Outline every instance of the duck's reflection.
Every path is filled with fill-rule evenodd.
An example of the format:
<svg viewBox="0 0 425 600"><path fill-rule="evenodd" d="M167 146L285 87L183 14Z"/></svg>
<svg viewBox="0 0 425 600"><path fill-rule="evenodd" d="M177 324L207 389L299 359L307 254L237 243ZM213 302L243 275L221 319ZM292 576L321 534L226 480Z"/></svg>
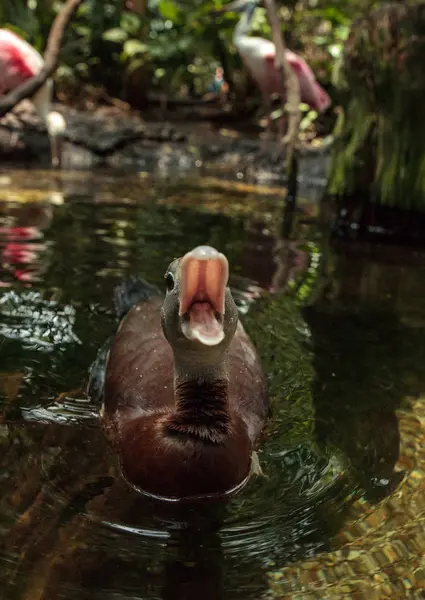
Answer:
<svg viewBox="0 0 425 600"><path fill-rule="evenodd" d="M6 490L16 489L18 473L26 473L25 482L19 482L19 492L6 494L0 502L3 515L10 512L20 514L5 540L2 552L9 559L0 569L0 584L9 597L51 600L97 597L100 590L117 598L161 598L165 600L220 600L223 596L223 555L219 532L226 508L224 502L181 504L159 502L145 497L128 486L118 474L101 429L80 428L81 440L75 440L75 430L68 426L31 424L25 428L25 439L22 441L22 427L14 425L6 425L8 443L0 461L3 470ZM23 458L21 445L34 445L33 452L28 447ZM77 452L79 457L78 466L72 466Z"/></svg>
<svg viewBox="0 0 425 600"><path fill-rule="evenodd" d="M162 591L162 600L198 600L202 598L206 600L221 600L223 596L223 553L217 531L199 530L191 527L180 532L171 539L168 548L169 552L164 565L164 585Z"/></svg>
<svg viewBox="0 0 425 600"><path fill-rule="evenodd" d="M149 536L151 542L156 537L157 563L152 555L153 561L147 562L145 552L141 551L138 561L144 563L138 572L131 566L132 571L126 583L134 589L146 586L146 574L150 572L151 587L158 587L158 592L163 600L197 600L201 598L208 600L220 600L223 596L223 553L219 533L226 507L224 502L181 504L170 504L147 499L135 493L121 480L117 480L102 496L98 496L89 506L96 518L120 528L120 522L126 527L131 527L133 535L138 535L144 544Z"/></svg>

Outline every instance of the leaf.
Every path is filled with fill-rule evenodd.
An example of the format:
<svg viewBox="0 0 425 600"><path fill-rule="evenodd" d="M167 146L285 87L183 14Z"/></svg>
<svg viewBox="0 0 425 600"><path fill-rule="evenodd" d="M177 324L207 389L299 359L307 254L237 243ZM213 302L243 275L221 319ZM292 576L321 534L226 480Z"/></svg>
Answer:
<svg viewBox="0 0 425 600"><path fill-rule="evenodd" d="M325 45L328 43L328 39L327 37L322 35L323 36L315 36L313 37L313 41L316 45L320 46L321 45Z"/></svg>
<svg viewBox="0 0 425 600"><path fill-rule="evenodd" d="M348 37L350 31L350 27L346 25L342 25L340 26L335 28L334 33L336 38L342 41L345 41Z"/></svg>
<svg viewBox="0 0 425 600"><path fill-rule="evenodd" d="M125 12L121 15L120 24L120 28L124 30L129 36L136 37L140 32L140 26L141 20L139 16L132 13Z"/></svg>
<svg viewBox="0 0 425 600"><path fill-rule="evenodd" d="M135 56L136 54L140 54L148 52L148 46L144 43L139 40L135 39L130 39L125 42L123 50L125 54L129 57Z"/></svg>
<svg viewBox="0 0 425 600"><path fill-rule="evenodd" d="M343 48L342 44L332 44L328 47L328 51L331 56L336 59L340 57Z"/></svg>
<svg viewBox="0 0 425 600"><path fill-rule="evenodd" d="M136 58L131 61L127 69L127 73L130 75L139 69L144 67L146 64L146 59L142 58Z"/></svg>
<svg viewBox="0 0 425 600"><path fill-rule="evenodd" d="M104 40L119 43L124 43L128 39L128 35L123 29L116 27L118 28L113 28L105 31L102 36Z"/></svg>
<svg viewBox="0 0 425 600"><path fill-rule="evenodd" d="M173 21L177 20L179 12L178 6L171 0L160 0L158 7L159 11L164 19L168 19Z"/></svg>
<svg viewBox="0 0 425 600"><path fill-rule="evenodd" d="M316 118L317 118L318 114L315 110L310 110L304 118L302 119L299 127L300 131L305 131L313 122Z"/></svg>
<svg viewBox="0 0 425 600"><path fill-rule="evenodd" d="M74 28L75 32L79 35L83 37L89 37L91 34L92 33L91 28L85 25L76 25Z"/></svg>

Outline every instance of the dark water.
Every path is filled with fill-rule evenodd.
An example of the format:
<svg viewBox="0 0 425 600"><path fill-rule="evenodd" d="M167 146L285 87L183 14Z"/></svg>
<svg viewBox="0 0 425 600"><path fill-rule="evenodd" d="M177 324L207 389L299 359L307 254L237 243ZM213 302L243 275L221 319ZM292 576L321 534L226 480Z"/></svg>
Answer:
<svg viewBox="0 0 425 600"><path fill-rule="evenodd" d="M285 295L269 296L266 290L276 287L276 265L273 261L274 232L281 212L281 198L271 189L259 194L243 187L223 188L224 183L156 181L103 174L63 174L52 177L41 172L3 174L0 178L0 543L0 597L5 600L108 599L258 599L268 591L268 573L289 563L331 550L352 503L360 498L372 504L389 495L404 476L394 470L398 458L399 434L395 411L405 396L422 393L425 386L425 303L425 273L421 256L404 252L391 261L341 252L330 254L327 264L331 274L326 288L322 286L322 246L316 230L300 231L304 239L292 250ZM269 380L273 413L258 454L265 477L256 477L229 503L196 507L164 506L141 497L121 480L113 455L97 422L98 407L84 395L89 368L100 346L117 328L111 302L113 286L128 275L137 274L162 287L165 268L173 258L200 244L213 245L228 255L232 272L231 284L243 319L260 352Z"/></svg>

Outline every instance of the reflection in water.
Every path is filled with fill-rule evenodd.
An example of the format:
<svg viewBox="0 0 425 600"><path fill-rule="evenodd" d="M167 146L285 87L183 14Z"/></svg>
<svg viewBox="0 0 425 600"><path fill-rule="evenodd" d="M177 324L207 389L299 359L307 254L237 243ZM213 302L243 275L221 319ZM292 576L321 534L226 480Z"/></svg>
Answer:
<svg viewBox="0 0 425 600"><path fill-rule="evenodd" d="M243 209L227 216L211 206L207 192L200 193L195 211L186 203L195 186L179 189L186 202L167 203L166 185L125 189L120 178L113 195L105 187L99 202L81 189L67 193L62 179L63 204L49 205L51 213L44 226L24 215L29 205L3 204L0 213L3 226L39 228L37 243L46 247L32 258L31 269L42 269L27 291L7 272L1 277L14 287L1 295L0 456L2 491L0 498L0 586L8 600L155 599L259 599L268 587L268 573L292 562L299 566L316 556L326 556L356 502L370 503L389 494L397 482L393 465L397 461L399 430L394 415L402 397L423 388L419 372L424 356L412 353L412 344L421 349L421 339L392 315L370 312L364 299L357 300L358 319L340 309L335 298L314 306L302 318L298 306L313 288L319 253L316 241L292 248L295 258L286 295L268 297L273 275L272 260L274 240L248 199ZM171 506L147 500L128 487L119 475L114 454L97 422L98 404L84 395L89 368L103 342L117 328L111 305L113 287L123 278L135 273L161 287L164 268L173 257L204 242L224 250L236 272L231 284L244 321L263 358L269 381L272 412L258 456L266 477L257 477L228 504ZM305 584L293 577L290 592L299 592ZM264 214L273 214L274 196ZM232 201L243 205L244 197L239 194ZM8 234L2 234L2 249ZM233 199L227 194L226 208Z"/></svg>
<svg viewBox="0 0 425 600"><path fill-rule="evenodd" d="M77 336L73 332L72 328L75 322L76 310L71 306L66 306L62 309L55 300L45 301L39 292L30 292L18 294L14 291L3 294L0 300L3 321L0 325L0 335L9 340L19 340L24 349L34 348L38 351L50 351L61 344L80 343Z"/></svg>
<svg viewBox="0 0 425 600"><path fill-rule="evenodd" d="M423 301L424 281L422 263L415 254L393 248L373 252L347 246L334 260L334 278L328 294L304 312L312 335L316 376L313 388L317 439L342 451L352 471L358 496L346 512L340 532L333 538L331 551L280 568L269 574L269 581L275 597L288 597L299 592L308 576L313 597L335 599L356 597L375 598L405 598L416 589L421 597L425 551L423 490L425 486L423 441L424 379L425 339L423 333Z"/></svg>
<svg viewBox="0 0 425 600"><path fill-rule="evenodd" d="M366 493L367 501L376 502L390 493L400 481L400 473L393 473L399 454L399 431L395 411L412 388L404 382L411 375L410 370L416 370L415 377L421 378L418 352L425 352L425 347L420 338L400 325L396 315L383 312L381 307L378 313L372 308L361 313L345 310L310 310L309 322L314 334L316 348L315 365L317 376L315 385L316 421L316 435L342 448L356 470L358 479ZM396 372L398 377L398 382L392 381Z"/></svg>
<svg viewBox="0 0 425 600"><path fill-rule="evenodd" d="M0 216L0 276L2 276L0 287L11 287L10 276L20 282L28 285L38 280L46 268L47 253L47 245L40 242L43 229L49 226L53 214L52 205L41 203L28 204L8 210L7 215Z"/></svg>

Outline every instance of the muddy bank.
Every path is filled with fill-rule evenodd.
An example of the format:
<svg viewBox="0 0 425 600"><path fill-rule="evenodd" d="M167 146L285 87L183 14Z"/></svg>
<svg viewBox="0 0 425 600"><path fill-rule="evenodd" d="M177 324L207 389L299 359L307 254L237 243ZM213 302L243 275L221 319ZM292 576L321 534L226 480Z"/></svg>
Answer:
<svg viewBox="0 0 425 600"><path fill-rule="evenodd" d="M114 107L102 107L93 112L81 112L65 106L58 106L67 120L67 131L64 144L63 167L69 169L89 168L110 166L120 169L154 172L170 175L174 172L187 173L202 171L253 182L271 181L284 184L282 160L276 157L275 144L270 142L268 149L263 149L257 133L243 134L235 128L229 129L219 128L210 123L175 123L144 121L135 113L123 112ZM49 142L45 128L35 115L29 102L23 102L18 108L0 121L0 156L3 163L10 162L39 167L48 167L50 163ZM300 172L300 181L310 197L316 188L323 189L328 165L328 151L324 148L319 148L303 156Z"/></svg>

